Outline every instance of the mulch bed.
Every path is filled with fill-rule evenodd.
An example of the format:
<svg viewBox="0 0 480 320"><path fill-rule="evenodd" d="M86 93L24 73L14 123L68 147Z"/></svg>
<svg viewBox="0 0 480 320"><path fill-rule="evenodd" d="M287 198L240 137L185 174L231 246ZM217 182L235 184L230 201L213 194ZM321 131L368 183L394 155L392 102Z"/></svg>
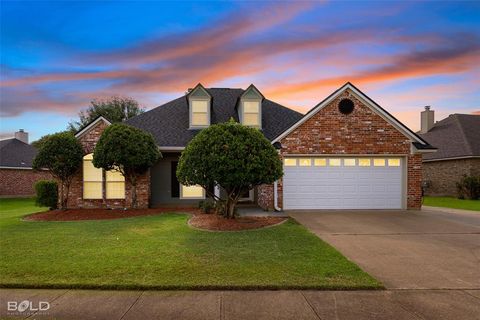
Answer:
<svg viewBox="0 0 480 320"><path fill-rule="evenodd" d="M99 220L118 219L131 217L155 215L167 212L197 213L198 209L189 207L173 208L135 209L121 210L123 209L79 209L57 210L53 210L45 212L35 213L27 216L23 219L30 221L68 221L91 220Z"/></svg>
<svg viewBox="0 0 480 320"><path fill-rule="evenodd" d="M193 215L189 222L190 225L196 228L214 231L236 231L257 229L278 224L285 221L288 218L280 217L238 217L234 219L226 219L216 214L208 214L198 213Z"/></svg>

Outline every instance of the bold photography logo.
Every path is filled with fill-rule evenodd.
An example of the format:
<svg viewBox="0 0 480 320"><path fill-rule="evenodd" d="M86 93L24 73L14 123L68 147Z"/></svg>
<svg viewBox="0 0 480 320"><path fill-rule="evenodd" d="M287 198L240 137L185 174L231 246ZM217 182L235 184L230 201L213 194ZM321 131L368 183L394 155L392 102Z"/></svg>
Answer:
<svg viewBox="0 0 480 320"><path fill-rule="evenodd" d="M49 302L43 301L39 301L38 304L34 304L34 302L27 300L25 300L20 302L12 301L8 301L7 304L7 310L10 312L18 312L22 313L28 311L26 312L46 311L50 309L50 305Z"/></svg>

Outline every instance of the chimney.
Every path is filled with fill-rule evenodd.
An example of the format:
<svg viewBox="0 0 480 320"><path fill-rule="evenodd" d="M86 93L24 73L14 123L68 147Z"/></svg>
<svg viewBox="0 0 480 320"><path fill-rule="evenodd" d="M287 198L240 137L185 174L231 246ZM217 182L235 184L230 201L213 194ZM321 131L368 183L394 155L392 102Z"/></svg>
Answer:
<svg viewBox="0 0 480 320"><path fill-rule="evenodd" d="M425 110L421 112L421 126L420 133L425 133L427 132L433 127L434 123L434 111L432 110L430 110L430 106L425 106Z"/></svg>
<svg viewBox="0 0 480 320"><path fill-rule="evenodd" d="M19 131L15 132L14 137L19 140L27 144L29 143L28 139L29 141L28 133L23 130L25 129L19 129Z"/></svg>

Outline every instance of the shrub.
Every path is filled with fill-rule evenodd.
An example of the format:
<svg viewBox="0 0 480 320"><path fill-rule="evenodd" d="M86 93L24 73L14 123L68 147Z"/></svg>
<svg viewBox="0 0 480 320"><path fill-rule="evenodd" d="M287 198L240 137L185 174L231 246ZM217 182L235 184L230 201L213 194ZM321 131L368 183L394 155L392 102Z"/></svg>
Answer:
<svg viewBox="0 0 480 320"><path fill-rule="evenodd" d="M456 183L458 195L459 200L460 199L469 199L476 200L480 198L480 176L470 176L464 175L461 181Z"/></svg>
<svg viewBox="0 0 480 320"><path fill-rule="evenodd" d="M205 214L209 214L210 213L213 208L214 210L215 205L213 201L211 200L203 200L199 202L199 207Z"/></svg>
<svg viewBox="0 0 480 320"><path fill-rule="evenodd" d="M49 207L51 210L57 208L58 200L58 186L56 181L52 180L41 180L35 183L36 199L36 203L38 206Z"/></svg>

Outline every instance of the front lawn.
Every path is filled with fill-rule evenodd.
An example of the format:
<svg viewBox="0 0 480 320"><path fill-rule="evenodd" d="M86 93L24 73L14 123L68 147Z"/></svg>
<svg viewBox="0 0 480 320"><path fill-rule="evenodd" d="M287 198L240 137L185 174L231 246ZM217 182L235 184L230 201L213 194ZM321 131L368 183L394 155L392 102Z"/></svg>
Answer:
<svg viewBox="0 0 480 320"><path fill-rule="evenodd" d="M316 288L341 289L382 288L381 284L344 257L340 253L292 220L278 226L251 231L233 232L211 232L192 229L187 224L188 216L183 214L167 214L112 220L61 222L44 222L22 221L21 216L40 210L33 205L33 200L0 199L0 287L41 287L143 289L250 288Z"/></svg>
<svg viewBox="0 0 480 320"><path fill-rule="evenodd" d="M433 197L425 196L424 199L423 205L428 206L441 207L445 207L449 208L469 210L480 211L480 200L465 200L459 199L452 197Z"/></svg>

